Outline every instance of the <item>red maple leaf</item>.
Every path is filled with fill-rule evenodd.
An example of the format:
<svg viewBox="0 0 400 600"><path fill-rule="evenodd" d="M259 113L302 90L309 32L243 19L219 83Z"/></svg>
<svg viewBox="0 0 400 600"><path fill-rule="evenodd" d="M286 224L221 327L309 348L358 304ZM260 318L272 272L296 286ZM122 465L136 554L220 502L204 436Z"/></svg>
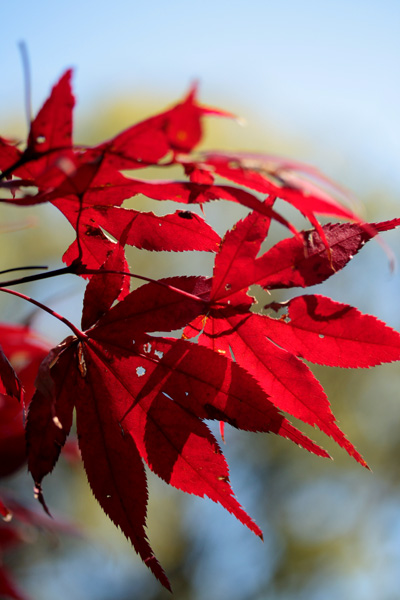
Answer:
<svg viewBox="0 0 400 600"><path fill-rule="evenodd" d="M206 496L221 504L259 536L261 531L244 511L234 497L230 487L228 469L217 442L202 419L221 419L236 427L252 431L270 431L288 438L322 456L329 455L291 425L266 397L262 390L248 373L226 358L191 343L171 338L149 337L141 332L135 313L123 319L126 335L115 335L119 342L94 342L95 338L107 337L108 323L100 319L85 341L70 339L46 360L46 374L41 373L45 389L38 389L32 401L28 415L27 436L29 451L29 465L40 499L42 478L53 469L71 426L73 405L76 409L78 439L84 465L94 494L104 510L129 539L146 564L163 584L169 588L168 580L154 556L145 533L147 490L143 461L158 475L179 489L202 496ZM106 315L131 301L129 295Z"/></svg>
<svg viewBox="0 0 400 600"><path fill-rule="evenodd" d="M198 104L196 97L197 87L193 86L183 101L168 110L143 121L130 127L110 140L98 146L94 149L106 157L107 163L118 169L136 169L153 164L157 164L169 153L173 154L172 160L177 159L177 154L190 152L200 141L202 137L202 116L213 115L232 118L233 114L214 108L206 107Z"/></svg>
<svg viewBox="0 0 400 600"><path fill-rule="evenodd" d="M34 332L29 327L16 325L0 324L0 338L3 349L0 353L0 477L8 476L22 466L26 460L25 436L23 415L24 407L29 405L34 391L34 383L40 363L47 354L51 346L48 342ZM22 402L22 390L24 393Z"/></svg>
<svg viewBox="0 0 400 600"><path fill-rule="evenodd" d="M0 326L0 410L7 428L0 424L0 453L11 451L12 458L2 475L12 471L23 462L21 382L25 389L29 410L26 429L29 470L35 482L35 493L47 511L42 489L43 479L53 470L74 424L74 412L80 451L91 489L107 515L123 531L147 566L168 590L170 584L152 549L146 533L147 494L146 466L170 485L221 504L260 538L263 533L241 506L230 487L228 467L220 447L206 421L218 421L246 431L276 433L321 457L330 455L289 422L286 413L323 431L365 467L364 459L339 429L324 390L304 361L338 367L363 368L400 359L400 335L373 316L362 314L355 308L317 294L301 295L283 303L272 302L260 310L248 289L255 284L268 291L319 284L340 271L375 235L399 226L400 220L366 224L341 202L347 195L313 168L269 155L212 152L193 154L203 135L202 121L206 115L233 116L199 104L195 85L181 102L92 148L75 146L72 137L72 112L74 103L68 70L54 87L32 124L25 149L0 137L1 188L5 201L23 205L50 203L64 215L75 231L75 239L62 257L68 267L4 282L10 285L71 273L87 279L81 322L82 331L65 318L34 299L2 286L1 290L35 304L66 324L74 334L51 350L30 346L31 329ZM125 254L126 245L157 252L201 251L216 254L212 278L199 275L156 278L130 271ZM161 216L122 206L125 200L142 194L158 202L173 201L186 208L217 200L238 203L251 211L221 238L204 219L188 209ZM180 180L133 178L121 172L125 169L144 169L149 166L166 170L172 166L183 173ZM314 229L299 232L276 208L278 198L290 203L308 219ZM293 234L260 254L273 220L280 222ZM0 572L0 592L19 598L4 570ZM27 371L18 367L13 347L30 356ZM351 222L320 225L317 214L328 214ZM0 513L8 519L8 503L0 501ZM132 278L147 282L130 292ZM183 330L183 339L163 335ZM264 311L283 311L278 318ZM15 417L18 423L16 433L11 423Z"/></svg>
<svg viewBox="0 0 400 600"><path fill-rule="evenodd" d="M326 226L322 229L329 244L329 253L317 231L303 233L303 243L296 237L284 240L257 259L257 254L268 230L268 221L254 211L227 233L215 260L214 274L211 285L208 311L199 316L185 330L186 338L200 335L198 343L230 356L231 351L237 363L254 376L276 406L308 424L316 425L365 466L365 461L347 440L336 424L323 390L301 358L321 364L344 367L366 367L400 359L400 335L372 316L362 314L354 308L320 296L302 296L290 301L288 313L279 319L251 312L251 305L256 301L246 294L250 285L257 284L268 290L295 286L306 287L323 281L345 265L371 236L362 226L355 224ZM389 223L373 224L370 228L378 231L396 227L400 222L396 219Z"/></svg>
<svg viewBox="0 0 400 600"><path fill-rule="evenodd" d="M72 140L72 117L75 100L72 94L71 85L72 70L67 70L52 90L50 95L31 124L30 130L25 150L21 151L1 137L0 142L0 168L6 175L21 178L20 185L34 185L41 189L56 185L63 177L63 164L69 163L73 159ZM35 199L32 197L28 203L32 204L36 203ZM25 204L20 200L9 200L20 204Z"/></svg>

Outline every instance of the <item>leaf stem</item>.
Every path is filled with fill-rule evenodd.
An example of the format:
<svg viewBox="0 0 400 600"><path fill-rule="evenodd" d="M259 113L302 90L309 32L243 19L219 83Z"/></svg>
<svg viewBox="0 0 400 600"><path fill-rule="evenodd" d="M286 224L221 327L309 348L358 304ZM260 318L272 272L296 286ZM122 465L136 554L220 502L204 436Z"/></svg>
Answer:
<svg viewBox="0 0 400 600"><path fill-rule="evenodd" d="M77 328L67 319L61 315L57 313L45 305L34 299L26 295L11 289L0 287L0 292L4 292L20 298L25 300L38 307L51 315L57 319L62 322L71 329L78 339L85 339L87 338L86 334Z"/></svg>

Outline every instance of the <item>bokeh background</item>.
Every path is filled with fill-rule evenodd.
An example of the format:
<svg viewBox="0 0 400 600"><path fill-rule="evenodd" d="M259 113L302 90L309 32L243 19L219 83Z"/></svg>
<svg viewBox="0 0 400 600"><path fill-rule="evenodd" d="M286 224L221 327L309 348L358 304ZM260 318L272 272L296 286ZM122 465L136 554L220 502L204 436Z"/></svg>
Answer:
<svg viewBox="0 0 400 600"><path fill-rule="evenodd" d="M367 220L382 220L400 216L400 4L394 0L283 1L279 2L226 0L129 2L24 0L4 3L1 8L0 65L0 136L25 136L24 84L18 42L25 41L31 64L33 112L37 111L62 71L71 65L75 70L77 141L94 143L175 102L195 79L200 82L200 99L206 104L219 106L243 117L246 125L209 119L204 147L263 151L287 156L311 163L352 191L359 202L357 209ZM394 364L360 372L316 368L342 427L374 471L368 473L315 431L310 434L334 456L334 462L319 459L280 439L228 430L224 450L231 466L231 480L239 500L264 530L264 545L213 502L185 496L150 477L149 537L170 578L178 600L334 600L344 598L398 600L400 585L400 369ZM63 461L44 487L52 511L69 518L82 527L82 539L29 533L32 544L6 558L21 585L35 600L133 600L163 600L170 597L153 579L120 534L109 523L92 498L81 469ZM391 274L387 257L378 243L372 242L344 270L321 287L321 292L373 314L399 330L400 269ZM1 206L0 269L36 262L56 266L72 235L62 218L44 206L19 211ZM35 298L46 301L71 320L77 320L83 287L73 278L24 288ZM155 257L147 253L131 253L131 264L149 274L192 272L207 273L210 263L191 257ZM14 299L1 298L2 321L30 319L41 332L57 344L69 331ZM206 211L220 233L240 215L227 205ZM24 471L4 483L22 497L31 499L31 484ZM400 262L400 239L397 231L384 236Z"/></svg>

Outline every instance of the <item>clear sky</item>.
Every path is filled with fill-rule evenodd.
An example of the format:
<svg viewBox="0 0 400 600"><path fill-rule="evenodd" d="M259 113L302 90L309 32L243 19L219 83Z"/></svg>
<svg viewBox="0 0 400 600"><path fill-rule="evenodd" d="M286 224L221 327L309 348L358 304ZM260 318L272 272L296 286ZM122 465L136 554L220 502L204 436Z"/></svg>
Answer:
<svg viewBox="0 0 400 600"><path fill-rule="evenodd" d="M117 0L111 2L72 0L65 2L22 0L2 3L0 49L2 72L0 91L0 129L10 110L23 112L23 87L18 42L23 39L29 48L33 85L33 103L36 110L59 75L68 66L76 67L75 88L82 114L97 101L117 97L123 91L157 94L161 99L161 106L180 97L194 78L201 81L201 99L208 104L218 104L228 109L245 111L244 117L262 115L296 137L311 136L321 148L333 148L337 153L355 161L377 185L382 181L400 196L400 3L396 0L345 0L325 1L315 0L270 2L266 0L204 0L197 2L178 0L144 2Z"/></svg>

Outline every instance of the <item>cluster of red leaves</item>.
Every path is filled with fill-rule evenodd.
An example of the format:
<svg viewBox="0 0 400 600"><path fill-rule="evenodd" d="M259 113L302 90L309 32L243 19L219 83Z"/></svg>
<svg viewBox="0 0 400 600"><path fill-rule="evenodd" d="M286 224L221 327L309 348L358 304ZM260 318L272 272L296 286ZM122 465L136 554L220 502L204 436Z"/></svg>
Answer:
<svg viewBox="0 0 400 600"><path fill-rule="evenodd" d="M22 400L22 385L27 406L33 396L35 379L42 360L46 357L51 347L48 342L26 326L1 324L0 331L2 349L0 353L1 369L0 392L0 479L6 478L26 463L26 450ZM39 513L24 505L7 492L0 490L0 514L2 518L0 522L0 596L20 600L26 600L25 594L17 587L3 562L4 553L22 544L33 543L32 529L43 531L77 533L72 526L58 519L49 519L42 511ZM12 367L5 356L9 357Z"/></svg>
<svg viewBox="0 0 400 600"><path fill-rule="evenodd" d="M278 434L324 458L329 454L290 423L284 413L322 430L365 467L366 463L337 425L325 393L304 361L345 368L363 368L400 359L400 335L374 317L320 295L299 295L283 305L272 303L263 309L285 309L278 319L257 308L248 288L256 284L265 290L314 286L326 280L344 267L372 236L400 225L400 219L366 225L336 199L341 191L313 169L298 163L261 155L193 152L202 137L202 117L209 115L232 117L227 113L198 104L195 87L177 106L130 127L107 142L88 148L74 146L72 135L73 96L70 87L71 71L66 71L31 124L26 147L21 151L17 144L0 138L1 201L21 205L51 203L65 216L76 232L76 239L62 257L67 266L61 270L87 279L80 330L64 319L74 333L48 353L38 369L37 355L30 366L37 374L33 396L25 389L29 406L26 430L28 465L38 497L45 507L41 486L43 478L53 470L72 426L74 410L81 455L92 491L107 515L121 528L147 566L167 589L170 583L152 551L146 535L147 486L144 463L162 479L181 490L217 501L260 537L262 533L233 496L225 457L205 421L216 420L243 430ZM130 292L131 274L125 256L125 245L156 251L198 251L215 253L213 276L172 277L156 280L142 276L147 283ZM249 208L248 214L221 238L205 220L189 209L162 216L120 207L125 200L140 194L158 201L170 200L189 207L223 199ZM14 361L4 340L5 325L1 334L0 372L3 398L10 398L12 419L23 388L11 365ZM182 180L148 180L125 176L121 171L143 170L148 167L167 168L172 165L182 168ZM277 198L291 204L309 220L313 229L298 232L275 208ZM289 229L291 235L260 254L273 219ZM14 430L8 425L0 440L1 448L22 435L22 419ZM320 226L318 213L349 221ZM10 452L8 471L12 471L23 458ZM184 329L182 338L160 336L160 332L172 332Z"/></svg>

